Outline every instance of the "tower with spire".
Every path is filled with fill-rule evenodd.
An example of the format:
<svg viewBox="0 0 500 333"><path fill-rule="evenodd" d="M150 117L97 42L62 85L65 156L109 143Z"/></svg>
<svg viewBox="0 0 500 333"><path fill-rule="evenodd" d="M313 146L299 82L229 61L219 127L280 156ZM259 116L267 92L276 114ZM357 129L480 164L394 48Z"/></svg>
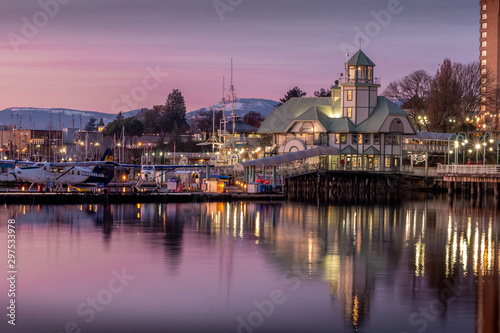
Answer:
<svg viewBox="0 0 500 333"><path fill-rule="evenodd" d="M343 117L350 119L355 126L369 118L377 104L377 95L380 85L374 75L374 69L375 65L365 54L361 49L356 54L349 59L345 64L345 79L341 86L342 95L341 102L341 108Z"/></svg>

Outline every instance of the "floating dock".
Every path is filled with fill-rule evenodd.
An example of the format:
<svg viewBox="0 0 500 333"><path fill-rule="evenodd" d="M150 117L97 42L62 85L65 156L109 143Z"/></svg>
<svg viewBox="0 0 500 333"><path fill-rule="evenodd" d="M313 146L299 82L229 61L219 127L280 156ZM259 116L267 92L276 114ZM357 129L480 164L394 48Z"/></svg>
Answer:
<svg viewBox="0 0 500 333"><path fill-rule="evenodd" d="M54 193L22 192L9 192L0 194L0 204L77 204L100 203L120 204L151 203L204 202L252 201L279 201L284 200L284 196L277 194L262 194L210 193L195 192L187 193L113 193L105 194L83 193L66 193L68 192Z"/></svg>

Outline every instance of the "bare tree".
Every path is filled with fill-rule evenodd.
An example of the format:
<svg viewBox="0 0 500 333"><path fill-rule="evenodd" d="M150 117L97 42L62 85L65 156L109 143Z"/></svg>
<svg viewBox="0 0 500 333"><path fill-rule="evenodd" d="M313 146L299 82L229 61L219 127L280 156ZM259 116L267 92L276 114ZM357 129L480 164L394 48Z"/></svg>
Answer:
<svg viewBox="0 0 500 333"><path fill-rule="evenodd" d="M427 114L429 121L428 130L434 132L450 133L455 131L458 125L463 122L463 115L461 111L462 104L461 100L462 92L462 88L450 59L445 59L432 81Z"/></svg>
<svg viewBox="0 0 500 333"><path fill-rule="evenodd" d="M421 130L425 126L425 122L421 122L422 118L425 114L427 107L427 95L430 89L432 78L425 70L417 70L397 81L391 82L383 93L384 96L390 99L399 101L403 103L402 108L408 112L417 128Z"/></svg>

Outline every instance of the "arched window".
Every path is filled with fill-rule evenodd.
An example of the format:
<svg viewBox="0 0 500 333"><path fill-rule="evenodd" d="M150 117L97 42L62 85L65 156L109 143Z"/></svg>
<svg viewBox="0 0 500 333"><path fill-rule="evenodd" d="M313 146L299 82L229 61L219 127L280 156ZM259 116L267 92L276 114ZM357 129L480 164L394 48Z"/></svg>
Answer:
<svg viewBox="0 0 500 333"><path fill-rule="evenodd" d="M404 126L402 121L398 118L395 118L391 123L389 130L392 133L404 133Z"/></svg>

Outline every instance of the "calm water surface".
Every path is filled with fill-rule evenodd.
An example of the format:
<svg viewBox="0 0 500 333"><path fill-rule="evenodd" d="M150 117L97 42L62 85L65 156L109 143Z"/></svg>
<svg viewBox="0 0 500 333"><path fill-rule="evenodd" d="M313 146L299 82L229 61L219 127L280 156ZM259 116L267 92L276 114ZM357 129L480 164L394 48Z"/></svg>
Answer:
<svg viewBox="0 0 500 333"><path fill-rule="evenodd" d="M7 273L7 220L15 217L17 230L16 257L18 268L16 287L16 327L7 324L7 279L1 281L2 319L0 332L346 332L499 332L500 302L500 255L498 210L489 201L477 205L468 200L457 200L451 205L444 199L422 197L394 206L336 206L289 203L198 203L176 204L48 206L0 206L1 269Z"/></svg>

